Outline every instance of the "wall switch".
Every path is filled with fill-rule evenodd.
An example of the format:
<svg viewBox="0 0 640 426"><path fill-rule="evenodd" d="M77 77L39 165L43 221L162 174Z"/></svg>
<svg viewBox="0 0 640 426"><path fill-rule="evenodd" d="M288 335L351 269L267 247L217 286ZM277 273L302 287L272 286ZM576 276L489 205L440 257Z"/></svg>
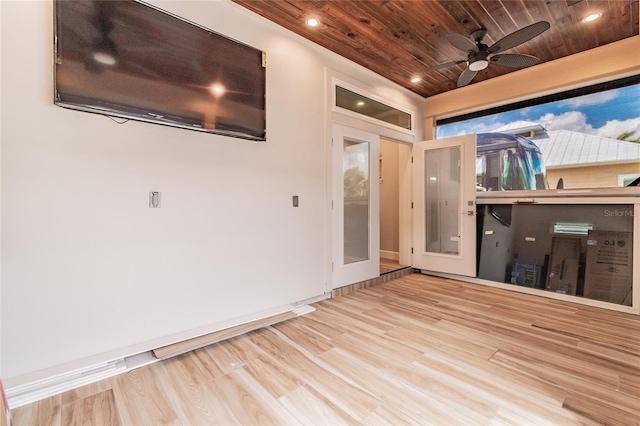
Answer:
<svg viewBox="0 0 640 426"><path fill-rule="evenodd" d="M157 191L153 191L149 192L149 207L152 208L160 208L161 206L161 193Z"/></svg>
<svg viewBox="0 0 640 426"><path fill-rule="evenodd" d="M293 207L298 207L299 205L299 196L295 195L292 197Z"/></svg>

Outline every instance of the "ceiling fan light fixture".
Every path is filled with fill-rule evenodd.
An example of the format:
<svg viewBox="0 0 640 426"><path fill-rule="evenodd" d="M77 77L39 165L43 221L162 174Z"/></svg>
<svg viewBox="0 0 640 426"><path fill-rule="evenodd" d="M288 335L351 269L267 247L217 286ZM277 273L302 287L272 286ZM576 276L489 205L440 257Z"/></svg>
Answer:
<svg viewBox="0 0 640 426"><path fill-rule="evenodd" d="M477 72L482 70L488 67L489 63L486 59L481 59L471 62L470 61L468 66L469 70Z"/></svg>
<svg viewBox="0 0 640 426"><path fill-rule="evenodd" d="M91 58L100 66L114 66L117 62L117 51L115 42L108 37L104 37L95 44L91 53Z"/></svg>
<svg viewBox="0 0 640 426"><path fill-rule="evenodd" d="M582 20L582 22L587 23L596 20L602 16L602 13L591 13Z"/></svg>
<svg viewBox="0 0 640 426"><path fill-rule="evenodd" d="M115 56L107 52L97 51L92 53L92 56L93 60L103 65L110 66L115 65L117 61L116 60Z"/></svg>

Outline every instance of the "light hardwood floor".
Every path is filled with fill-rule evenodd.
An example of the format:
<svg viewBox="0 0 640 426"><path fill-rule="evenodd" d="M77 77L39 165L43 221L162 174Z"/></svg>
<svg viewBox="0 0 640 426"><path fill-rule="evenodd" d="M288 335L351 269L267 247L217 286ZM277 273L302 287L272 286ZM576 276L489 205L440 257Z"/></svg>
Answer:
<svg viewBox="0 0 640 426"><path fill-rule="evenodd" d="M380 274L383 274L408 267L404 265L400 265L398 261L384 258L380 258Z"/></svg>
<svg viewBox="0 0 640 426"><path fill-rule="evenodd" d="M441 425L469 424L640 425L640 317L470 284L416 274L315 304L315 312L81 388L11 411L15 425L185 425L366 424L418 424Z"/></svg>

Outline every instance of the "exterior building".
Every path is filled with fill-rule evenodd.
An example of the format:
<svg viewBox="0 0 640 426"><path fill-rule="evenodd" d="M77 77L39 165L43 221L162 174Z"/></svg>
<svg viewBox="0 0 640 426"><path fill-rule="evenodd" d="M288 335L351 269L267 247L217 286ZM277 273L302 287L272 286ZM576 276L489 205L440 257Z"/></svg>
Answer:
<svg viewBox="0 0 640 426"><path fill-rule="evenodd" d="M555 130L547 131L543 125L539 123L520 121L499 128L494 131L521 135L533 140L540 148L546 169L547 181L550 188L557 188L560 182L564 189L617 187L624 186L640 175L640 144L566 130Z"/></svg>

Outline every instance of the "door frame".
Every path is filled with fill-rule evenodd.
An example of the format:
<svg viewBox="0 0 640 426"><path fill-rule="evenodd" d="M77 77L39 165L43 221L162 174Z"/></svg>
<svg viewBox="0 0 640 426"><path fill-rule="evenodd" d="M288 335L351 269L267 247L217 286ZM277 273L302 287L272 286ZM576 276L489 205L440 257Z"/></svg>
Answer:
<svg viewBox="0 0 640 426"><path fill-rule="evenodd" d="M326 196L325 215L326 219L325 272L326 279L325 292L330 293L334 290L332 268L334 238L333 237L332 202L333 172L332 149L331 143L334 123L343 125L376 134L383 138L396 142L400 142L399 159L400 172L399 181L399 207L400 227L399 231L400 247L399 260L401 264L410 265L411 259L412 220L411 215L411 192L412 178L410 162L411 154L411 145L418 140L424 139L423 130L425 122L418 120L423 117L422 107L418 108L414 105L404 105L404 109L411 110L416 118L415 130L408 133L405 129L397 130L385 123L377 125L376 120L364 116L360 118L355 114L345 114L335 107L335 85L345 83L372 98L391 105L399 104L375 95L376 89L337 71L329 68L325 68L325 120Z"/></svg>
<svg viewBox="0 0 640 426"><path fill-rule="evenodd" d="M334 291L334 284L332 267L334 239L333 230L333 215L332 190L335 178L333 174L333 160L331 139L333 134L333 128L334 124L344 125L376 134L399 145L398 161L399 165L399 207L399 263L403 265L411 265L412 255L412 185L413 176L411 160L413 140L399 140L366 122L354 122L350 120L345 121L338 119L328 124L327 135L327 192L326 215L327 220L326 227L326 293ZM375 213L379 215L379 203L375 208Z"/></svg>

